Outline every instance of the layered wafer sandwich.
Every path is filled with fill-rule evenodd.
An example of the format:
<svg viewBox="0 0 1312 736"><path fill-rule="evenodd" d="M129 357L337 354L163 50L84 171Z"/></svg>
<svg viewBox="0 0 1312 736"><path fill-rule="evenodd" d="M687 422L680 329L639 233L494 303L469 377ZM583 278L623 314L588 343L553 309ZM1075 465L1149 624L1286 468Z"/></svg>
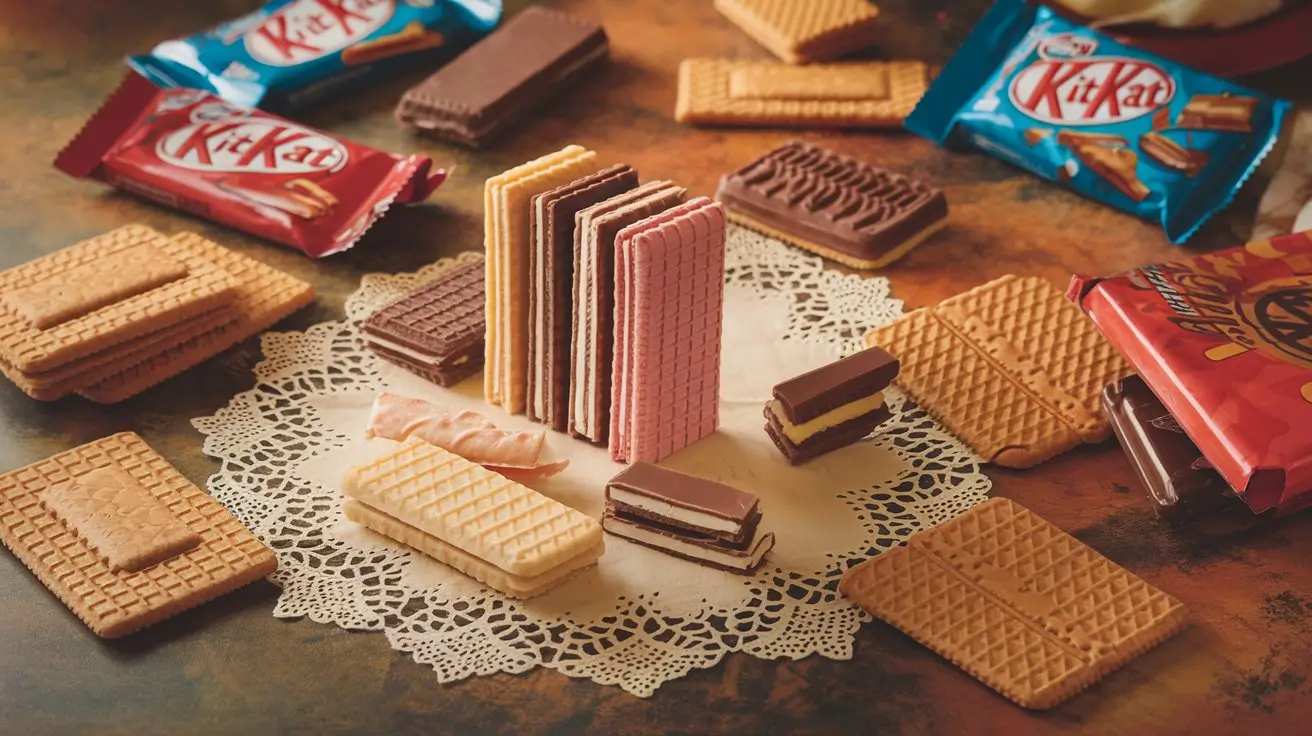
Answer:
<svg viewBox="0 0 1312 736"><path fill-rule="evenodd" d="M891 416L882 393L899 373L899 360L881 348L872 347L828 365L803 374L775 386L772 400L767 403L764 412L766 420L765 430L790 463L796 465L861 440Z"/></svg>
<svg viewBox="0 0 1312 736"><path fill-rule="evenodd" d="M754 571L774 544L774 534L760 531L761 510L757 495L719 483L641 462L631 466L614 477L606 486L606 505L602 526L607 532L681 558L707 566L743 574Z"/></svg>
<svg viewBox="0 0 1312 736"><path fill-rule="evenodd" d="M349 471L343 483L343 510L347 518L419 551L511 597L526 598L541 594L597 562L604 551L601 526L593 519L557 501L419 438L412 438L387 455Z"/></svg>

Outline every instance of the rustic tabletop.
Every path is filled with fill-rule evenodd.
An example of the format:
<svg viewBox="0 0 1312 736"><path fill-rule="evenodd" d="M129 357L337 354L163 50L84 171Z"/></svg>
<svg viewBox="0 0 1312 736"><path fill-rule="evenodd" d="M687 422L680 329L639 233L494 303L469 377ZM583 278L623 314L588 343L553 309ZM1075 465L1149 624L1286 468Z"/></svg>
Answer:
<svg viewBox="0 0 1312 736"><path fill-rule="evenodd" d="M1184 532L1156 522L1118 446L1083 447L1027 472L988 468L997 495L1012 497L1187 604L1193 623L1185 632L1053 711L1033 714L1017 708L889 626L870 623L858 635L854 661L769 661L733 654L720 666L667 684L648 700L544 670L438 686L431 672L389 647L383 637L270 616L277 589L257 584L123 641L98 641L12 556L0 553L0 733L551 732L570 733L797 732L1088 733L1297 732L1312 715L1312 513L1283 520L1255 520L1241 512ZM298 113L307 123L389 150L428 153L455 172L429 205L393 214L348 253L321 262L53 171L51 159L123 76L122 56L248 11L257 1L67 0L57 3L4 3L0 9L0 269L127 223L140 221L168 233L191 229L316 283L318 302L282 325L291 330L341 316L343 300L364 272L412 270L454 252L482 247L481 193L485 177L572 142L634 165L647 178L675 178L695 194L712 194L719 174L796 135L938 183L948 191L954 226L885 273L911 309L1006 273L1042 276L1062 285L1071 272L1107 273L1182 254L1153 226L1080 198L985 156L948 154L911 135L693 129L673 122L676 65L687 56L767 57L704 0L558 0L549 4L604 23L612 41L613 62L490 151L477 153L407 137L390 116L397 98L424 70ZM125 404L101 408L77 399L37 404L6 383L0 386L0 470L16 467L116 431L135 430L198 484L215 469L188 419L209 414L251 384L259 340L253 340ZM881 56L944 62L988 4L985 0L883 0ZM1253 222L1260 181L1189 247L1195 250L1242 242ZM1247 79L1259 88L1308 102L1312 63Z"/></svg>

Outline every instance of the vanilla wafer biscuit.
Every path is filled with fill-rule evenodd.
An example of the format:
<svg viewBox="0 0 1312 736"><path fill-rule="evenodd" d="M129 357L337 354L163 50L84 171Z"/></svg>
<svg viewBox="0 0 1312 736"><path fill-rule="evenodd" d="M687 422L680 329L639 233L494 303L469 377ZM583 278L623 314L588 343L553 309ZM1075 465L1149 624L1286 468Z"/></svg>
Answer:
<svg viewBox="0 0 1312 736"><path fill-rule="evenodd" d="M117 344L214 309L233 300L235 285L230 277L187 244L173 242L148 227L129 225L0 273L0 359L18 371L30 373L48 371Z"/></svg>
<svg viewBox="0 0 1312 736"><path fill-rule="evenodd" d="M55 401L107 379L173 347L184 343L198 336L234 322L240 316L233 305L225 305L217 309L138 337L127 340L112 347L46 372L31 374L20 372L0 359L0 372L31 398L41 401Z"/></svg>
<svg viewBox="0 0 1312 736"><path fill-rule="evenodd" d="M780 63L714 59L686 59L680 64L675 120L697 124L743 126L900 127L926 90L930 74L925 63L915 61L853 62L798 67Z"/></svg>
<svg viewBox="0 0 1312 736"><path fill-rule="evenodd" d="M578 560L599 558L604 544L600 524L582 513L434 445L413 437L392 453L348 472L343 484L344 496L392 519L417 533L426 535L516 579L506 592L537 590L546 581L563 580L565 574L578 569ZM493 587L503 582L496 575L479 576L483 566L456 567ZM413 541L398 540L419 548Z"/></svg>
<svg viewBox="0 0 1312 736"><path fill-rule="evenodd" d="M865 0L719 0L715 0L714 7L756 41L787 63L798 64L829 60L869 46L873 43L878 9Z"/></svg>
<svg viewBox="0 0 1312 736"><path fill-rule="evenodd" d="M485 370L485 399L512 414L524 414L527 391L528 340L527 336L530 206L531 198L599 170L594 152L572 144L561 150L509 170L487 180L485 187L485 240L487 271L487 328Z"/></svg>
<svg viewBox="0 0 1312 736"><path fill-rule="evenodd" d="M109 639L124 636L266 576L276 569L275 556L214 499L184 478L135 434L124 433L107 437L0 476L0 540L96 634Z"/></svg>
<svg viewBox="0 0 1312 736"><path fill-rule="evenodd" d="M1130 367L1102 337L1090 321L1055 288L1040 278L1024 278L1008 275L867 333L866 344L883 348L900 359L901 371L896 383L987 461L1013 468L1029 468L1083 443L1106 441L1112 431L1100 404L1101 387L1132 372Z"/></svg>
<svg viewBox="0 0 1312 736"><path fill-rule="evenodd" d="M228 274L237 284L234 306L237 311L236 319L149 357L137 364L77 392L95 403L107 404L120 402L211 358L254 335L271 327L277 322L313 301L314 290L312 285L249 257L237 253L193 233L183 233L172 237L171 242L185 245Z"/></svg>
<svg viewBox="0 0 1312 736"><path fill-rule="evenodd" d="M992 498L948 522L912 537L906 546L883 553L848 570L839 586L842 594L930 648L1005 697L1028 709L1051 709L1185 627L1187 612L1183 605L1028 510L1007 499Z"/></svg>

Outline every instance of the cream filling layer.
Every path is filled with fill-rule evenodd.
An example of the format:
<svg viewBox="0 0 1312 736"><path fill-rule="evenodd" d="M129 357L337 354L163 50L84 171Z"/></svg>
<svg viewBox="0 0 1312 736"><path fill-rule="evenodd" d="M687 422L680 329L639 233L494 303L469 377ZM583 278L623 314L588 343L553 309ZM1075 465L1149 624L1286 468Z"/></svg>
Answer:
<svg viewBox="0 0 1312 736"><path fill-rule="evenodd" d="M438 366L441 361L432 355L425 354L400 344L381 338L369 334L366 339L369 344L378 346L386 349L406 356L429 365Z"/></svg>
<svg viewBox="0 0 1312 736"><path fill-rule="evenodd" d="M711 562L721 566L739 570L750 570L758 565L766 554L774 546L774 537L772 533L759 534L747 551L737 553L725 550L710 548L646 529L640 526L612 516L608 516L603 519L602 525L605 530L618 536L641 542L662 549L671 551L695 559Z"/></svg>
<svg viewBox="0 0 1312 736"><path fill-rule="evenodd" d="M582 234L578 267L574 281L576 285L574 303L578 317L574 325L573 343L574 419L573 430L586 437L593 438L591 430L591 411L594 395L592 374L594 369L588 363L588 357L593 351L590 335L591 324L595 321L596 311L591 302L592 274L595 246L595 240L592 236L591 215L587 214L576 224Z"/></svg>
<svg viewBox="0 0 1312 736"><path fill-rule="evenodd" d="M700 528L721 532L736 533L741 529L741 523L704 512L677 506L669 502L656 499L620 488L613 487L608 490L608 497L613 501L665 518Z"/></svg>
<svg viewBox="0 0 1312 736"><path fill-rule="evenodd" d="M794 444L800 444L822 432L875 410L884 405L884 398L881 391L870 396L848 403L801 424L793 424L787 418L778 400L772 400L769 405L770 412L779 422L785 436Z"/></svg>

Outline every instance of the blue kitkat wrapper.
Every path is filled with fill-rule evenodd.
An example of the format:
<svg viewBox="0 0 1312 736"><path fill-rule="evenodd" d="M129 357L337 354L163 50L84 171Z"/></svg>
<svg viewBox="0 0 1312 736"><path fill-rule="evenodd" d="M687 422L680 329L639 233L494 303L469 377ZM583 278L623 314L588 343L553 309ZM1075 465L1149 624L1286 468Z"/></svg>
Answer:
<svg viewBox="0 0 1312 736"><path fill-rule="evenodd" d="M998 0L968 37L904 123L909 130L953 149L979 149L1115 208L1160 223L1172 242L1185 242L1211 215L1224 208L1274 145L1291 104L1129 46L1024 0Z"/></svg>
<svg viewBox="0 0 1312 736"><path fill-rule="evenodd" d="M261 9L193 36L162 42L148 54L129 57L128 65L160 87L181 87L210 91L233 103L270 109L285 109L299 106L350 85L362 83L427 56L450 55L494 29L502 14L502 0L270 0Z"/></svg>

